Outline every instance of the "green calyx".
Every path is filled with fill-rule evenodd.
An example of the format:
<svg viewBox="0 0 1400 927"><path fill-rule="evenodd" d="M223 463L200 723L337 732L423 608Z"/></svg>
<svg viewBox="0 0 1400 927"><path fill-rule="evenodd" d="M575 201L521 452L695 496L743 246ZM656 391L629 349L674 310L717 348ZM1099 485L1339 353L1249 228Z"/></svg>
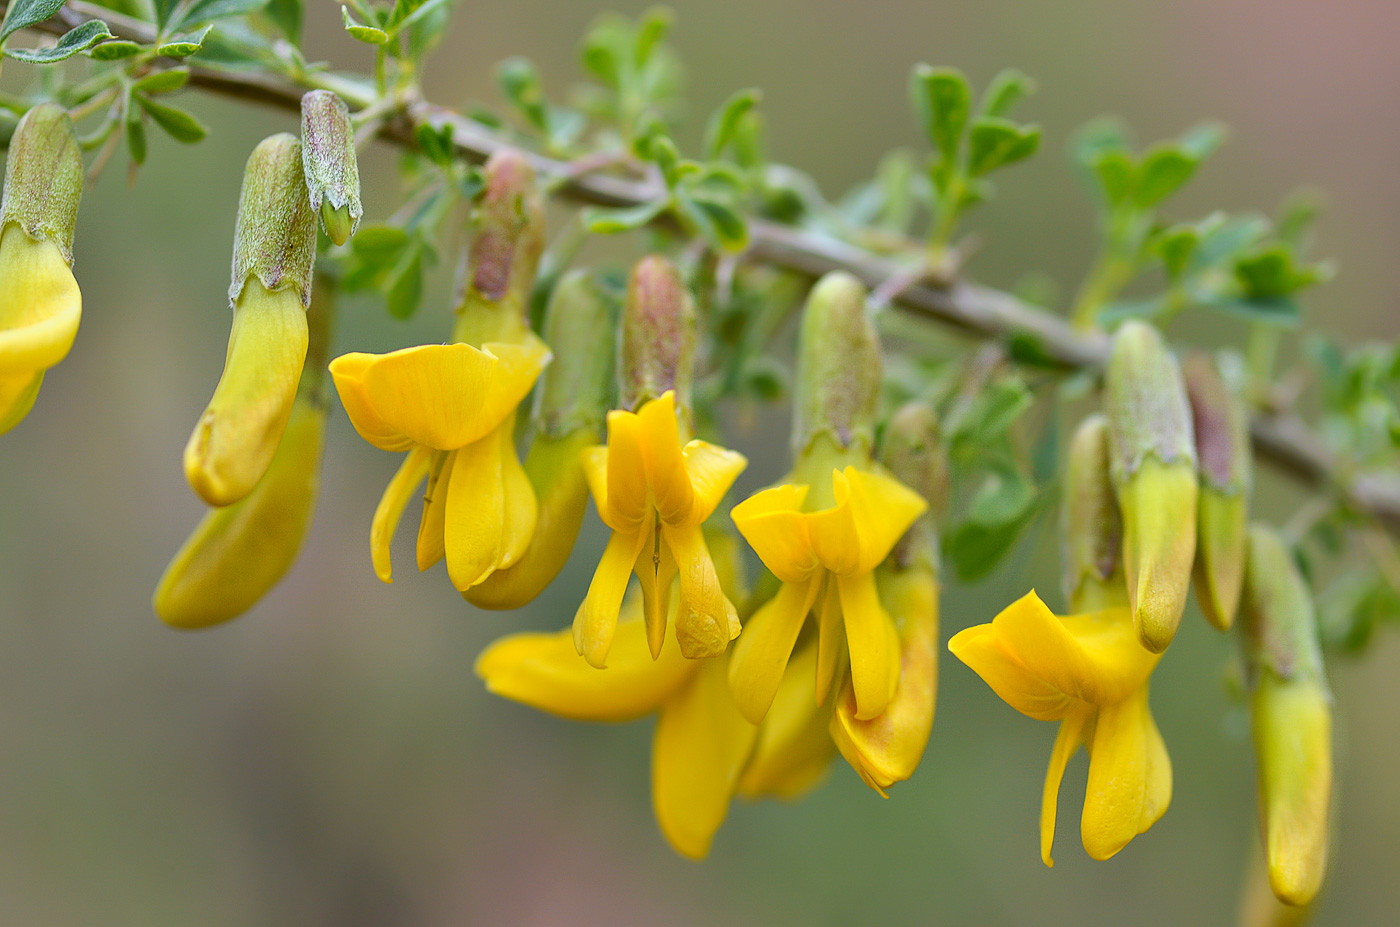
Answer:
<svg viewBox="0 0 1400 927"><path fill-rule="evenodd" d="M813 288L805 305L799 337L797 383L793 440L795 452L800 456L819 434L827 434L838 448L864 447L867 456L874 447L876 408L882 374L882 361L879 339L866 306L866 288L853 276L844 272L827 273Z"/></svg>
<svg viewBox="0 0 1400 927"><path fill-rule="evenodd" d="M601 435L612 392L617 306L616 298L593 276L582 270L575 270L565 275L555 287L546 309L543 334L547 344L560 346L560 350L542 375L537 390L533 418L538 435L560 438L584 429Z"/></svg>
<svg viewBox="0 0 1400 927"><path fill-rule="evenodd" d="M314 90L301 97L303 169L311 208L319 213L327 236L337 245L343 245L354 232L363 213L353 128L347 106L339 96L327 90Z"/></svg>
<svg viewBox="0 0 1400 927"><path fill-rule="evenodd" d="M16 126L8 148L3 197L0 207L0 228L16 222L31 239L53 241L70 265L76 219L83 186L83 159L72 123L64 109L56 104L44 103L31 108Z"/></svg>
<svg viewBox="0 0 1400 927"><path fill-rule="evenodd" d="M280 133L264 140L255 148L247 163L240 198L236 227L232 277L229 293L231 305L238 301L250 277L254 277L270 292L288 288L296 288L304 307L310 304L316 243L316 217L307 198L300 141L290 134Z"/></svg>
<svg viewBox="0 0 1400 927"><path fill-rule="evenodd" d="M660 255L651 255L638 262L630 275L624 304L619 348L620 406L633 412L646 402L673 390L677 407L684 421L690 418L692 370L696 336L696 312L694 300L675 265Z"/></svg>

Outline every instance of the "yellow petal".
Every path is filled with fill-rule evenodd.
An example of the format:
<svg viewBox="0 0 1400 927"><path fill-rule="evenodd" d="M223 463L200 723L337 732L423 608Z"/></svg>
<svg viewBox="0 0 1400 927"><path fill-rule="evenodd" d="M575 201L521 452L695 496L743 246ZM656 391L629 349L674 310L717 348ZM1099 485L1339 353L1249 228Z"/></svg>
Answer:
<svg viewBox="0 0 1400 927"><path fill-rule="evenodd" d="M1265 847L1271 887L1279 900L1292 905L1305 905L1315 897L1325 874L1333 772L1332 761L1330 698L1323 685L1309 679L1281 680L1268 669L1262 671L1252 699L1252 724L1256 752L1260 810L1263 816Z"/></svg>
<svg viewBox="0 0 1400 927"><path fill-rule="evenodd" d="M379 417L364 384L365 373L380 355L356 352L336 357L329 366L333 381L352 425L362 438L378 448L389 451L403 451L415 446L413 440L400 433Z"/></svg>
<svg viewBox="0 0 1400 927"><path fill-rule="evenodd" d="M210 506L229 505L247 495L263 476L280 442L295 398L308 344L306 315L297 291L289 288L269 293L257 280L250 280L236 304L223 374L207 407L195 427L184 451L184 469L189 484Z"/></svg>
<svg viewBox="0 0 1400 927"><path fill-rule="evenodd" d="M615 632L622 601L636 558L645 541L643 533L629 534L614 532L610 538L591 581L585 598L575 615L572 632L576 652L583 656L593 667L605 668Z"/></svg>
<svg viewBox="0 0 1400 927"><path fill-rule="evenodd" d="M607 416L608 438L606 465L606 491L599 503L599 513L604 522L615 531L635 532L649 513L647 474L642 446L643 437L638 417L626 411L613 410ZM600 498L595 492L595 501Z"/></svg>
<svg viewBox="0 0 1400 927"><path fill-rule="evenodd" d="M1050 721L1062 719L1078 702L1030 671L1018 657L1003 647L998 632L991 623L966 629L954 635L948 645L950 651L983 679L1007 704L1031 718Z"/></svg>
<svg viewBox="0 0 1400 927"><path fill-rule="evenodd" d="M927 503L920 495L892 477L878 472L861 470L849 465L845 471L848 488L848 504L859 534L860 553L857 569L861 572L870 572L887 557L891 549L927 508Z"/></svg>
<svg viewBox="0 0 1400 927"><path fill-rule="evenodd" d="M855 716L859 721L874 718L885 711L893 697L899 681L900 661L899 637L892 621L880 602L873 572L836 577L850 658L852 682L857 705Z"/></svg>
<svg viewBox="0 0 1400 927"><path fill-rule="evenodd" d="M607 520L603 513L607 511L607 470L608 448L604 445L587 446L582 452L580 459L583 466L584 474L589 491L593 497L600 516Z"/></svg>
<svg viewBox="0 0 1400 927"><path fill-rule="evenodd" d="M926 747L934 717L937 677L936 645L938 632L937 589L933 576L925 570L909 570L881 577L885 599L902 617L900 680L894 697L882 715L869 720L857 720L855 691L849 683L843 689L831 723L831 734L844 756L871 787L882 792L896 782L907 780L916 768Z"/></svg>
<svg viewBox="0 0 1400 927"><path fill-rule="evenodd" d="M682 657L674 641L666 645L655 660L648 651L642 621L634 616L618 623L607 670L596 669L576 652L570 629L553 634L527 633L508 636L491 644L478 659L475 668L490 692L566 718L590 721L627 721L653 712L690 678L697 664ZM624 606L624 612L636 612Z"/></svg>
<svg viewBox="0 0 1400 927"><path fill-rule="evenodd" d="M1066 715L1059 726L1044 784L1040 825L1041 833L1041 857L1046 866L1053 867L1052 849L1056 822L1058 793L1066 765L1083 740L1085 729L1093 715L1093 708L1083 704Z"/></svg>
<svg viewBox="0 0 1400 927"><path fill-rule="evenodd" d="M721 654L741 631L737 612L720 587L718 576L699 528L677 528L663 524L662 529L663 540L675 562L679 581L679 605L675 620L676 633L683 655L693 659Z"/></svg>
<svg viewBox="0 0 1400 927"><path fill-rule="evenodd" d="M416 548L416 560L419 571L425 571L445 556L445 528L448 492L457 452L434 451L431 458Z"/></svg>
<svg viewBox="0 0 1400 927"><path fill-rule="evenodd" d="M800 510L809 490L806 486L782 485L758 492L732 509L731 517L736 527L769 570L783 583L800 583L809 578L819 565L808 534L808 518Z"/></svg>
<svg viewBox="0 0 1400 927"><path fill-rule="evenodd" d="M673 393L667 390L661 397L644 404L636 415L643 449L647 480L652 492L657 511L663 521L670 524L686 523L693 507L694 495L689 476L684 465Z"/></svg>
<svg viewBox="0 0 1400 927"><path fill-rule="evenodd" d="M676 692L661 710L653 740L652 779L653 805L660 829L677 852L696 860L706 856L714 834L724 819L741 772L753 748L758 729L743 718L729 695L724 659L702 660L688 685Z"/></svg>
<svg viewBox="0 0 1400 927"><path fill-rule="evenodd" d="M812 680L818 658L815 642L805 646L794 654L759 731L754 751L739 780L738 793L747 798L770 796L787 799L795 798L815 785L825 775L836 749L828 732L829 712L821 708L814 699Z"/></svg>
<svg viewBox="0 0 1400 927"><path fill-rule="evenodd" d="M697 526L709 518L737 477L747 467L747 459L741 454L704 441L692 440L685 447L682 453L684 468L693 491L693 504L682 525Z"/></svg>
<svg viewBox="0 0 1400 927"><path fill-rule="evenodd" d="M634 568L643 597L643 610L649 648L654 656L658 654L665 640L674 583L677 573L677 568L669 549L650 523L643 527L645 535Z"/></svg>
<svg viewBox="0 0 1400 927"><path fill-rule="evenodd" d="M249 495L233 505L210 511L169 564L155 592L153 605L160 618L171 626L188 629L207 627L236 617L255 605L283 576L295 560L312 518L319 482L319 469L325 410L309 402L297 402L269 471Z"/></svg>
<svg viewBox="0 0 1400 927"><path fill-rule="evenodd" d="M36 240L29 238L18 224L10 223L0 234L0 377L20 375L31 376L60 362L67 354L76 336L81 316L81 295L75 279L57 244L48 239Z"/></svg>
<svg viewBox="0 0 1400 927"><path fill-rule="evenodd" d="M45 373L41 371L33 374L0 374L0 435L5 434L21 421L31 409L37 397Z"/></svg>
<svg viewBox="0 0 1400 927"><path fill-rule="evenodd" d="M503 456L500 436L493 433L454 452L451 479L447 493L444 526L445 557L449 576L455 588L464 591L489 576L495 569L501 557L505 519L505 502L503 486Z"/></svg>
<svg viewBox="0 0 1400 927"><path fill-rule="evenodd" d="M807 515L808 532L813 552L824 568L839 575L851 574L859 570L862 560L861 526L857 523L855 511L850 501L849 478L847 472L833 471L833 485L837 505Z"/></svg>
<svg viewBox="0 0 1400 927"><path fill-rule="evenodd" d="M1146 831L1165 811L1170 799L1170 767L1161 738L1148 708L1147 688L1143 687L1123 702L1104 706L1099 709L1091 744L1088 783L1081 824L1084 847L1091 857L1102 861L1112 857L1138 834Z"/></svg>
<svg viewBox="0 0 1400 927"><path fill-rule="evenodd" d="M762 606L748 619L736 643L728 668L730 687L736 703L747 719L756 724L763 720L784 676L793 647L811 609L820 586L818 578L801 583L782 585L775 597Z"/></svg>
<svg viewBox="0 0 1400 927"><path fill-rule="evenodd" d="M518 563L529 547L536 530L538 504L529 478L520 463L514 442L515 413L513 411L497 431L500 443L503 520L499 557L495 566L497 570L509 568Z"/></svg>
<svg viewBox="0 0 1400 927"><path fill-rule="evenodd" d="M370 541L373 566L377 577L385 583L392 583L391 543L406 505L426 477L433 452L429 449L419 446L409 452L386 488L377 507L372 520Z"/></svg>
<svg viewBox="0 0 1400 927"><path fill-rule="evenodd" d="M820 601L818 620L818 659L815 677L815 696L818 704L824 704L834 685L842 678L849 663L846 634L842 615L840 597L834 577L824 578L824 589L819 593Z"/></svg>

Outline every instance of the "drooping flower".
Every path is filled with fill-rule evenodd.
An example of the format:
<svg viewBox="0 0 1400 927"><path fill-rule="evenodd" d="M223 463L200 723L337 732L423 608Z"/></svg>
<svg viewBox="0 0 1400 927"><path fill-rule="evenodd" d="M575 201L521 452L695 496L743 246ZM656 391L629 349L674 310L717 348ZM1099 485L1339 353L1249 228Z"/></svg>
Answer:
<svg viewBox="0 0 1400 927"><path fill-rule="evenodd" d="M76 336L81 314L81 293L71 270L74 227L83 183L83 165L79 145L69 117L61 107L50 103L32 107L19 122L8 147L3 203L0 207L0 434L7 432L28 414L38 394L45 371L65 358Z"/></svg>
<svg viewBox="0 0 1400 927"><path fill-rule="evenodd" d="M409 452L382 497L371 524L371 554L377 577L391 582L390 541L408 502L426 478L427 486L417 545L417 564L422 571L445 558L450 580L462 592L520 561L535 531L538 510L535 496L513 443L517 409L550 359L550 350L526 325L527 300L543 245L543 209L529 164L520 153L502 149L486 163L479 227L468 252L466 285L450 344L411 347L385 354L350 353L335 359L329 367L338 392L357 433L377 448Z"/></svg>

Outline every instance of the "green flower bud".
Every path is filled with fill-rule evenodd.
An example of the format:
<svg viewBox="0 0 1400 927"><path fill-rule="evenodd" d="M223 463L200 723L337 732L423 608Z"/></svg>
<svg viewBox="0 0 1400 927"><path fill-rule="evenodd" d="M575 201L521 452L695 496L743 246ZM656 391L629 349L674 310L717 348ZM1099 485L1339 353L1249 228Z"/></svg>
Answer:
<svg viewBox="0 0 1400 927"><path fill-rule="evenodd" d="M0 228L15 222L34 241L53 241L70 266L73 260L72 249L76 219L84 180L81 150L71 121L63 108L54 103L44 103L31 108L20 121L10 142L7 158L3 196L0 206Z"/></svg>
<svg viewBox="0 0 1400 927"><path fill-rule="evenodd" d="M464 272L464 289L459 309L462 340L474 345L493 340L511 340L496 333L492 326L518 327L525 324L531 294L546 235L545 212L533 169L523 152L503 148L492 155L483 168L484 187L476 213L477 229L467 254Z"/></svg>
<svg viewBox="0 0 1400 927"><path fill-rule="evenodd" d="M629 278L622 317L619 356L621 394L620 407L635 412L646 402L658 398L668 391L674 391L676 406L684 422L690 420L691 381L696 335L696 314L694 300L675 265L659 254L644 258L635 265Z"/></svg>
<svg viewBox="0 0 1400 927"><path fill-rule="evenodd" d="M907 532L891 553L891 562L901 570L918 566L936 575L938 563L937 528L946 510L949 488L949 463L940 439L936 414L927 403L911 401L899 409L888 422L882 439L882 462L894 477L923 496L929 507Z"/></svg>
<svg viewBox="0 0 1400 927"><path fill-rule="evenodd" d="M1123 525L1110 476L1110 446L1108 422L1104 416L1096 414L1085 419L1076 430L1070 444L1066 468L1062 514L1062 537L1064 568L1063 589L1073 612L1086 612L1124 604L1127 593L1122 561Z"/></svg>
<svg viewBox="0 0 1400 927"><path fill-rule="evenodd" d="M1331 703L1318 638L1313 600L1303 578L1285 545L1271 528L1256 524L1250 528L1241 613L1242 637L1249 687L1265 850L1271 887L1279 900L1292 905L1308 904L1320 888L1326 864L1332 777L1331 734Z"/></svg>
<svg viewBox="0 0 1400 927"><path fill-rule="evenodd" d="M303 167L311 209L319 213L327 236L337 245L343 245L356 229L363 212L362 208L354 134L347 106L339 96L327 90L315 90L304 94L301 101Z"/></svg>
<svg viewBox="0 0 1400 927"><path fill-rule="evenodd" d="M1162 652L1170 643L1181 620L1189 590L1196 543L1197 480L1193 428L1180 367L1154 327L1133 320L1123 325L1115 336L1105 379L1105 397L1110 439L1110 472L1117 494L1124 527L1123 559L1131 608L1141 643L1151 652Z"/></svg>
<svg viewBox="0 0 1400 927"><path fill-rule="evenodd" d="M878 335L866 307L866 289L853 275L840 271L828 273L813 287L804 310L799 338L793 450L799 455L809 449L818 435L826 435L838 450L857 449L868 456L873 447L876 405L882 377L882 360Z"/></svg>
<svg viewBox="0 0 1400 927"><path fill-rule="evenodd" d="M588 494L582 459L584 449L603 441L605 416L611 405L617 300L587 272L576 270L565 276L555 288L546 309L544 336L547 343L563 346L560 354L545 370L538 385L532 422L534 437L523 465L538 501L536 528L529 547L516 563L462 593L468 602L481 608L514 609L531 602L558 574L570 555L584 516Z"/></svg>
<svg viewBox="0 0 1400 927"><path fill-rule="evenodd" d="M313 266L316 248L315 228L316 218L307 198L300 142L291 134L281 133L267 138L256 147L246 165L237 218L232 277L229 293L230 305L237 303L250 277L256 278L269 293L294 287L304 307L310 304Z"/></svg>
<svg viewBox="0 0 1400 927"><path fill-rule="evenodd" d="M1184 369L1199 462L1200 493L1198 517L1198 542L1194 573L1197 598L1206 617L1220 630L1228 630L1235 618L1243 581L1248 520L1248 496L1251 480L1251 456L1248 414L1241 397L1231 392L1210 356L1198 353L1186 358Z"/></svg>

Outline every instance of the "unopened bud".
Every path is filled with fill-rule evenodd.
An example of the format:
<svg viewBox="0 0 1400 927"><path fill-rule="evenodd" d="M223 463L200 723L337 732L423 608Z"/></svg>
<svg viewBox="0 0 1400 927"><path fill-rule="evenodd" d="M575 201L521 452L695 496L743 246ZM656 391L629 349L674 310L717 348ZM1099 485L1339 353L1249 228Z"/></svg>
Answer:
<svg viewBox="0 0 1400 927"><path fill-rule="evenodd" d="M246 165L239 204L229 298L231 304L237 302L251 276L270 292L291 288L297 293L303 307L310 304L313 266L316 248L316 217L308 201L300 141L290 134L280 133L264 140L255 148Z"/></svg>
<svg viewBox="0 0 1400 927"><path fill-rule="evenodd" d="M1124 526L1123 562L1136 629L1143 645L1152 652L1162 652L1170 643L1181 620L1189 590L1196 543L1197 480L1194 441L1190 411L1179 366L1154 326L1133 320L1123 325L1115 337L1106 375L1105 395L1110 441L1110 469Z"/></svg>
<svg viewBox="0 0 1400 927"><path fill-rule="evenodd" d="M484 187L477 210L477 230L468 251L461 313L468 314L481 309L499 309L499 313L518 323L525 319L540 257L544 248L546 231L544 207L533 169L524 153L511 149L501 149L491 156L483 168Z"/></svg>
<svg viewBox="0 0 1400 927"><path fill-rule="evenodd" d="M1230 390L1212 358L1199 352L1185 359L1184 374L1191 407L1199 465L1200 490L1197 550L1194 574L1198 600L1205 615L1219 629L1228 630L1238 609L1244 572L1248 517L1248 497L1251 479L1251 457L1248 414L1241 397Z"/></svg>
<svg viewBox="0 0 1400 927"><path fill-rule="evenodd" d="M1250 528L1246 571L1241 606L1242 639L1249 682L1265 850L1271 887L1280 900L1293 905L1306 904L1316 895L1325 872L1332 782L1331 705L1317 633L1315 611L1310 591L1282 540L1267 526L1255 525Z"/></svg>
<svg viewBox="0 0 1400 927"><path fill-rule="evenodd" d="M873 446L876 405L882 376L882 361L878 335L866 307L866 288L851 274L837 271L826 274L812 289L804 309L799 337L797 380L798 393L795 407L794 446L797 455L808 449L817 435L826 434L840 451L859 444L867 454Z"/></svg>
<svg viewBox="0 0 1400 927"><path fill-rule="evenodd" d="M884 433L882 447L882 462L894 477L920 494L928 504L928 508L906 533L891 553L892 562L901 569L919 566L936 575L938 562L937 530L946 508L949 489L949 463L940 439L937 416L926 402L910 402L899 409L889 420Z"/></svg>
<svg viewBox="0 0 1400 927"><path fill-rule="evenodd" d="M353 128L347 106L339 96L327 90L315 90L304 94L301 101L303 169L311 208L319 213L327 236L337 245L343 245L354 232L363 213Z"/></svg>
<svg viewBox="0 0 1400 927"><path fill-rule="evenodd" d="M629 278L622 317L619 359L620 366L621 408L633 411L668 391L674 391L677 408L684 420L689 420L692 367L696 335L696 315L694 301L677 267L664 257L652 255L644 258L635 265Z"/></svg>
<svg viewBox="0 0 1400 927"><path fill-rule="evenodd" d="M545 312L543 335L545 343L559 347L555 358L542 374L537 390L533 418L538 433L558 438L584 429L602 437L606 413L610 409L614 384L613 370L616 353L618 299L600 280L584 271L576 270L565 275L553 290Z"/></svg>
<svg viewBox="0 0 1400 927"><path fill-rule="evenodd" d="M1107 418L1097 413L1085 419L1076 430L1070 444L1066 468L1062 514L1063 588L1073 612L1086 612L1123 604L1127 593L1122 566L1123 525L1109 472L1110 447Z"/></svg>
<svg viewBox="0 0 1400 927"><path fill-rule="evenodd" d="M72 123L65 110L56 104L44 103L31 108L18 123L8 149L3 196L0 206L0 228L16 223L30 239L53 241L68 264L73 263L72 246L78 208L83 186L83 162L80 148Z"/></svg>

